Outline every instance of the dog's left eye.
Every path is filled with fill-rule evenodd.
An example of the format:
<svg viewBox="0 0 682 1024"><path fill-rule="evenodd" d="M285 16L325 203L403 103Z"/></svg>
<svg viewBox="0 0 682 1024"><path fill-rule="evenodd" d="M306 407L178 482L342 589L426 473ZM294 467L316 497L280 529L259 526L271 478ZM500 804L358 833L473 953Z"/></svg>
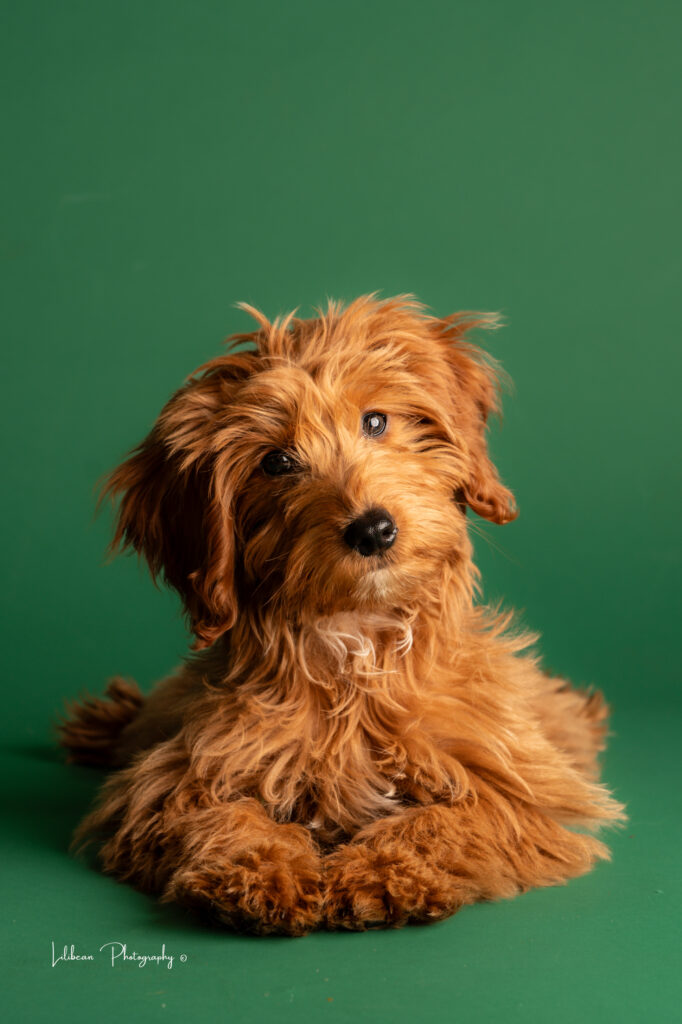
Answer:
<svg viewBox="0 0 682 1024"><path fill-rule="evenodd" d="M274 450L267 453L262 460L261 464L262 468L267 475L274 476L283 475L293 472L297 469L297 465L293 458L283 451L279 450Z"/></svg>
<svg viewBox="0 0 682 1024"><path fill-rule="evenodd" d="M387 416L380 412L373 411L365 414L362 419L362 425L363 433L368 437L375 437L383 434L386 429L387 423Z"/></svg>

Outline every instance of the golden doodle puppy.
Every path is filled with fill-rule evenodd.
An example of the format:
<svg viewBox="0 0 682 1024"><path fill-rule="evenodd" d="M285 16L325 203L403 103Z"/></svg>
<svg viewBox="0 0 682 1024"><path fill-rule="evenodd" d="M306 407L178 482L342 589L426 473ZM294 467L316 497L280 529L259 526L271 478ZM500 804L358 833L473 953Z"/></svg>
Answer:
<svg viewBox="0 0 682 1024"><path fill-rule="evenodd" d="M438 320L409 296L380 301L371 295L306 320L290 316L272 323L251 307L259 329L233 338L227 352L199 369L165 406L148 437L108 479L105 492L119 501L114 547L134 548L181 596L197 642L181 669L144 698L133 683L114 678L103 698L75 704L60 733L71 760L116 768L75 838L98 843L103 870L144 890L204 912L213 920L237 929L298 935L320 927L359 929L439 920L477 900L507 897L532 886L556 885L584 872L609 852L589 831L622 818L623 809L598 780L597 754L604 744L607 710L599 693L590 695L544 673L527 650L530 639L510 630L510 617L474 603L477 579L467 527L466 508L497 524L514 519L514 501L487 454L486 421L499 405L498 375L491 360L464 339L470 328L494 325L494 317L464 313Z"/></svg>

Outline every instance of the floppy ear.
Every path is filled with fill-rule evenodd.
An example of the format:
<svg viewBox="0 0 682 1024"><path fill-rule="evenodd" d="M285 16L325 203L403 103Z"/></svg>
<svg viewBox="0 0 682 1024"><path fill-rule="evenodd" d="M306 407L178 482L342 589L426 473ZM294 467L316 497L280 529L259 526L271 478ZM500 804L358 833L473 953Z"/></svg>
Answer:
<svg viewBox="0 0 682 1024"><path fill-rule="evenodd" d="M196 639L195 648L207 647L234 624L237 613L234 576L234 535L232 522L229 466L224 468L229 456L216 441L238 384L252 372L257 357L246 353L226 356L209 363L169 400L147 438L104 482L100 501L108 496L119 500L112 550L133 549L146 559L153 577L160 576L181 595Z"/></svg>
<svg viewBox="0 0 682 1024"><path fill-rule="evenodd" d="M479 516L499 524L512 521L518 514L512 492L504 486L489 456L486 439L486 428L490 414L500 413L500 384L501 372L493 360L482 351L464 340L465 334L474 327L496 327L499 323L493 314L457 313L441 321L442 338L446 343L446 354L454 379L453 401L456 434L465 441L467 464L467 478L455 497L460 505L468 504Z"/></svg>

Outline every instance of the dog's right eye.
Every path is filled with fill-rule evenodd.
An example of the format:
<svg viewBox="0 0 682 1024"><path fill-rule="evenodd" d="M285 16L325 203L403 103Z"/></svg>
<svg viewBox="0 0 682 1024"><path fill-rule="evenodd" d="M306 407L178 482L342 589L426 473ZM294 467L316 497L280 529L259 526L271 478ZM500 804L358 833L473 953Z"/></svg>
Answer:
<svg viewBox="0 0 682 1024"><path fill-rule="evenodd" d="M272 476L277 476L291 473L297 469L297 465L293 458L283 451L279 450L274 450L267 453L262 460L261 467L266 474Z"/></svg>

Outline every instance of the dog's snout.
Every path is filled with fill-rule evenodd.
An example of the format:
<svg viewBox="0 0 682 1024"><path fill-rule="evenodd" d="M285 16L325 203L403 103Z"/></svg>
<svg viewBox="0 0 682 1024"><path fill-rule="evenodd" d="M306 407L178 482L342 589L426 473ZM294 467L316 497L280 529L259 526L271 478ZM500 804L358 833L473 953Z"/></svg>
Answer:
<svg viewBox="0 0 682 1024"><path fill-rule="evenodd" d="M393 545L398 531L396 524L388 512L382 508L372 508L361 516L353 521L344 532L344 541L352 549L365 557L381 553Z"/></svg>

